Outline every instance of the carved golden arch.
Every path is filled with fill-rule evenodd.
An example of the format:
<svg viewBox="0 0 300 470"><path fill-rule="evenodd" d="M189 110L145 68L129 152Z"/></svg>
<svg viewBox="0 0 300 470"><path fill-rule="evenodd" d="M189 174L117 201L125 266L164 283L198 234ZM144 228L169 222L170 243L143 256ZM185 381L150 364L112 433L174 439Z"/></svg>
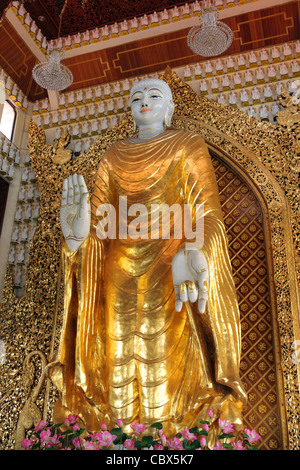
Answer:
<svg viewBox="0 0 300 470"><path fill-rule="evenodd" d="M291 210L286 195L276 179L259 159L255 153L220 131L199 121L192 121L178 115L175 118L177 127L189 129L200 133L205 139L211 153L215 154L236 172L250 187L259 201L264 217L264 228L267 247L266 251L268 268L273 331L274 350L275 356L277 389L281 422L282 444L284 449L299 449L299 444L296 425L300 410L299 403L298 389L300 368L297 356L297 341L299 337L299 302L293 243Z"/></svg>

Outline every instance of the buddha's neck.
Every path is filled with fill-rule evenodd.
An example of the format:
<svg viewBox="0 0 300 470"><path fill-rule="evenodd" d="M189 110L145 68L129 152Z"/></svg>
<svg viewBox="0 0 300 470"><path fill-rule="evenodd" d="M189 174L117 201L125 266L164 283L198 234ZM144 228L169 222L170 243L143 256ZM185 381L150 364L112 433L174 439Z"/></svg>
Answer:
<svg viewBox="0 0 300 470"><path fill-rule="evenodd" d="M162 125L156 124L158 125L148 126L140 126L138 129L138 140L150 140L160 135L165 132L164 126Z"/></svg>

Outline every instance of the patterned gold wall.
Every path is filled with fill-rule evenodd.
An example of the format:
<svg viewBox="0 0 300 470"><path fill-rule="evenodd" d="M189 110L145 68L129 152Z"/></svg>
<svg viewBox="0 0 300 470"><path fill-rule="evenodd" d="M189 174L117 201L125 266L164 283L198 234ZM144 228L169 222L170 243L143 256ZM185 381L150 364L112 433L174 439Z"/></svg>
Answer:
<svg viewBox="0 0 300 470"><path fill-rule="evenodd" d="M276 314L272 310L270 284L271 280L269 276L267 254L268 246L264 226L265 219L262 207L253 191L240 176L219 157L214 157L213 162L217 179L224 218L229 244L229 251L238 298L241 317L242 339L241 377L248 395L248 405L243 414L245 425L251 429L255 428L262 437L259 448L268 450L280 449L284 447L281 430L282 426L278 400L278 391L277 374L274 351L274 332L274 322L272 316Z"/></svg>

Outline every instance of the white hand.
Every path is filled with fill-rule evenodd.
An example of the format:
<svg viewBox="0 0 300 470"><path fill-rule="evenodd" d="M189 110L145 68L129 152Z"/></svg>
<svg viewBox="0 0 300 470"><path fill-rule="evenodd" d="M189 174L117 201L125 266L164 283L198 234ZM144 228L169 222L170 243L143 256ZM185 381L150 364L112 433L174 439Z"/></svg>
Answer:
<svg viewBox="0 0 300 470"><path fill-rule="evenodd" d="M209 277L208 264L205 255L199 250L192 249L194 250L181 250L175 255L172 261L172 273L175 292L175 308L177 312L181 311L183 303L189 301L193 303L198 300L198 308L200 313L204 313L208 296L208 287Z"/></svg>
<svg viewBox="0 0 300 470"><path fill-rule="evenodd" d="M83 176L74 174L65 179L63 183L62 199L61 203L60 218L61 226L63 234L69 247L72 251L76 251L88 236L90 231L91 213L89 198L89 194Z"/></svg>

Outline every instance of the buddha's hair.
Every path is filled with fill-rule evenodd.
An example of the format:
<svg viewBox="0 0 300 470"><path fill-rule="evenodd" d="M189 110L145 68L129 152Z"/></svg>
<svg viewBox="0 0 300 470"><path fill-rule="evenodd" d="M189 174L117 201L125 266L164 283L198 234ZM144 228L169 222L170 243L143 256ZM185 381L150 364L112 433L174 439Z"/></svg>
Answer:
<svg viewBox="0 0 300 470"><path fill-rule="evenodd" d="M132 96L136 91L141 89L141 87L149 87L155 86L153 87L158 87L163 90L167 97L171 100L173 99L172 94L172 92L169 86L164 80L153 78L148 78L141 80L133 85L133 86L130 93L130 99Z"/></svg>

